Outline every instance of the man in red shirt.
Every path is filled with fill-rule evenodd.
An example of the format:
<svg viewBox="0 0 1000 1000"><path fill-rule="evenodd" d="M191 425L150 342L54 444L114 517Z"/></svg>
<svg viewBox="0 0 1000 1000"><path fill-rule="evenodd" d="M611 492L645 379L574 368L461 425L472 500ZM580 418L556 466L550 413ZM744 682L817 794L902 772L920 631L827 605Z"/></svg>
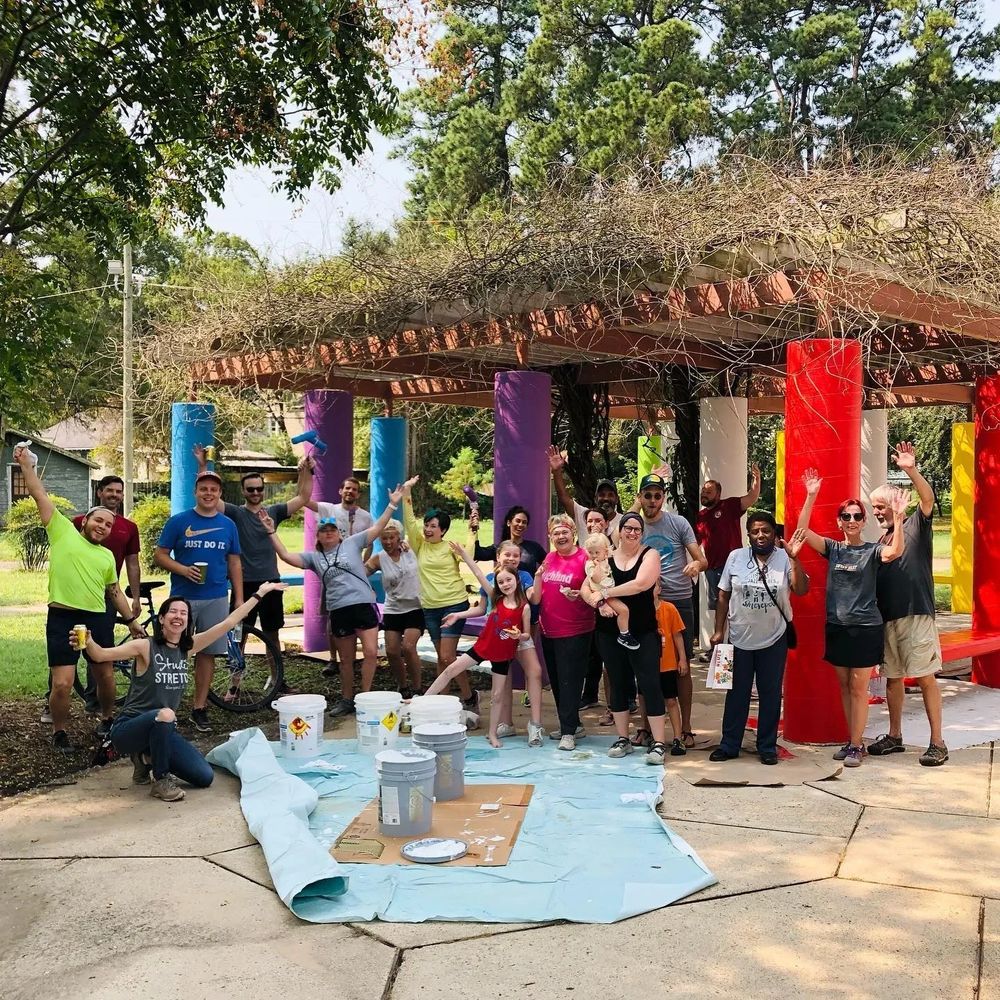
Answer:
<svg viewBox="0 0 1000 1000"><path fill-rule="evenodd" d="M700 496L702 507L697 516L695 524L696 535L708 561L708 567L705 572L708 585L709 609L715 611L718 598L718 587L722 572L730 552L743 546L742 518L744 513L755 504L760 494L761 478L759 466L755 463L751 466L752 484L750 490L743 496L722 499L722 485L717 480L707 480L703 485Z"/></svg>
<svg viewBox="0 0 1000 1000"><path fill-rule="evenodd" d="M139 561L140 539L137 524L121 515L124 495L124 482L119 476L109 475L99 481L96 489L97 503L114 513L114 523L108 535L101 541L101 545L113 553L119 578L124 564L131 596L131 605L133 620L141 614L140 582L141 574ZM114 646L114 625L117 614L109 599L107 603L106 624L101 636L94 635L95 642L102 647ZM86 711L93 714L100 710L95 682L88 659L86 687L84 692ZM79 531L87 515L81 514L72 519L74 525ZM47 702L41 720L45 722L48 715Z"/></svg>

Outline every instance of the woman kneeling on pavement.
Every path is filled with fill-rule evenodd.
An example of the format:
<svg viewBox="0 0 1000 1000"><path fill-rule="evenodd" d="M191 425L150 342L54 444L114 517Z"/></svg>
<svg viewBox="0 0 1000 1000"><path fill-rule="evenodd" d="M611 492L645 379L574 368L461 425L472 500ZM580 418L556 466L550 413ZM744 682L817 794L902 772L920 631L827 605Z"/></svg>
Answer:
<svg viewBox="0 0 1000 1000"><path fill-rule="evenodd" d="M778 548L775 518L768 512L759 511L748 514L746 524L750 545L730 552L721 574L715 618L715 631L710 640L713 647L724 641L728 624L729 640L734 647L733 686L726 694L720 746L710 754L710 760L718 762L739 757L749 712L752 689L755 679L759 698L756 748L761 762L770 766L778 763L777 737L781 710L782 686L792 615L790 593L801 595L807 592L809 581L797 558L805 539L805 531L796 531L787 545Z"/></svg>
<svg viewBox="0 0 1000 1000"><path fill-rule="evenodd" d="M170 597L164 601L153 623L153 638L132 639L123 645L106 648L96 645L88 630L85 651L91 661L109 663L122 659L134 659L128 693L124 703L112 726L110 735L113 746L120 754L129 754L134 765L133 780L134 784L148 784L152 773L151 796L170 802L183 799L186 793L175 784L174 776L194 787L205 788L212 783L214 773L199 750L176 731L176 713L189 681L188 658L209 647L252 612L268 592L285 589L284 584L266 582L245 602L223 621L202 633L194 633L190 606L184 597Z"/></svg>

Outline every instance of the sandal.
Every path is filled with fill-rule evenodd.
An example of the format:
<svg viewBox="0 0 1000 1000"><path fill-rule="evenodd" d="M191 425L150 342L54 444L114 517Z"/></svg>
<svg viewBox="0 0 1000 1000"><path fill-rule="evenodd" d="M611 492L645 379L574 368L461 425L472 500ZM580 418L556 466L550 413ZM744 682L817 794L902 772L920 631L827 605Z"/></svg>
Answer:
<svg viewBox="0 0 1000 1000"><path fill-rule="evenodd" d="M652 733L648 729L640 728L634 735L631 740L632 746L647 748L651 747L653 743Z"/></svg>
<svg viewBox="0 0 1000 1000"><path fill-rule="evenodd" d="M684 745L687 749L694 749L696 744L694 733L685 731L682 734Z"/></svg>
<svg viewBox="0 0 1000 1000"><path fill-rule="evenodd" d="M599 720L598 725L602 727L609 727L614 725L614 719L610 710L606 710Z"/></svg>

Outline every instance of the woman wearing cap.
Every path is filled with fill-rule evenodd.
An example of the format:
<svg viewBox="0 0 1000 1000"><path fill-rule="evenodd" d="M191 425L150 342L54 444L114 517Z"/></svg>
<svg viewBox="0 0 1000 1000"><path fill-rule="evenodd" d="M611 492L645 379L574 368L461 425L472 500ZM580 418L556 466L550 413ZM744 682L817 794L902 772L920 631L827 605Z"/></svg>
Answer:
<svg viewBox="0 0 1000 1000"><path fill-rule="evenodd" d="M324 517L317 520L316 551L294 554L285 549L269 517L261 517L279 557L288 564L315 573L322 582L325 608L329 615L330 632L339 658L342 698L329 712L333 716L354 713L354 667L358 638L362 647L361 690L365 692L371 691L377 659L378 611L362 557L363 550L378 537L399 505L403 489L389 491L389 504L371 528L343 538L335 517Z"/></svg>
<svg viewBox="0 0 1000 1000"><path fill-rule="evenodd" d="M844 714L848 724L848 743L834 754L834 759L842 760L847 767L860 766L865 752L862 738L868 715L868 687L871 669L882 662L884 649L884 624L876 602L876 584L879 565L897 560L904 550L903 524L908 497L900 491L894 491L890 501L894 524L892 539L887 545L862 541L866 513L862 500L851 498L839 504L837 515L844 541L826 538L809 529L810 515L823 481L816 469L807 469L803 476L807 496L798 520L798 530L805 532L805 542L828 561L826 601L825 660L834 666L839 681Z"/></svg>
<svg viewBox="0 0 1000 1000"><path fill-rule="evenodd" d="M628 737L629 719L628 678L633 675L644 701L653 743L646 755L646 763L662 766L667 751L665 740L665 704L661 686L659 665L661 648L654 599L654 591L660 577L660 560L657 551L642 543L644 524L639 513L630 512L623 515L619 523L619 542L609 561L614 586L595 589L587 579L583 584L581 596L598 611L597 628L598 647L607 670L611 688L610 707L613 716L617 738L608 752L608 756L616 758L632 753L634 748ZM618 643L615 615L607 602L610 597L619 598L629 609L630 631L638 643L639 649L627 649Z"/></svg>
<svg viewBox="0 0 1000 1000"><path fill-rule="evenodd" d="M546 551L539 543L525 537L530 521L530 514L523 506L515 505L508 510L504 516L504 526L500 542L510 540L520 547L519 569L533 576L546 555ZM473 557L476 562L488 561L496 563L498 550L497 545L481 546L478 537L480 521L478 509L473 509L470 514L469 528L473 545Z"/></svg>
<svg viewBox="0 0 1000 1000"><path fill-rule="evenodd" d="M426 628L434 644L437 655L437 674L441 673L456 659L458 642L464 627L464 619L455 619L445 626L442 620L447 616L467 611L469 607L466 585L460 573L460 561L444 538L452 520L447 512L432 508L426 511L421 521L414 513L411 494L412 488L420 479L416 475L403 484L403 509L408 541L417 559L422 604ZM467 673L463 671L456 679L466 709L478 715L479 703L478 692L473 692Z"/></svg>

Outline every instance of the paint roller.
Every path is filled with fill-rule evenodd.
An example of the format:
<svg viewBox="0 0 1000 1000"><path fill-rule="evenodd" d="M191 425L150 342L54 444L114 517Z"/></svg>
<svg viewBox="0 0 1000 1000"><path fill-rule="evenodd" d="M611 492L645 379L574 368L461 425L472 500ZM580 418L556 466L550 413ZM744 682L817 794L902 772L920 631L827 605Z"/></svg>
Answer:
<svg viewBox="0 0 1000 1000"><path fill-rule="evenodd" d="M307 430L290 438L293 445L305 442L311 444L314 451L321 456L325 455L327 451L327 445L319 438L317 430Z"/></svg>

